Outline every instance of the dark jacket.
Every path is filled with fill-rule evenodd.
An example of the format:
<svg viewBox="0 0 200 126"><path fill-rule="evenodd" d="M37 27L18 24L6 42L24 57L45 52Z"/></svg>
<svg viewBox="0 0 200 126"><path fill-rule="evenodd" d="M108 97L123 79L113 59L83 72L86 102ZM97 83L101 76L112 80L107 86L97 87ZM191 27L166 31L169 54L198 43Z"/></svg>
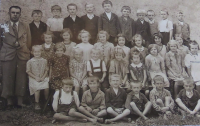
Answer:
<svg viewBox="0 0 200 126"><path fill-rule="evenodd" d="M29 24L31 35L31 46L36 45L40 45L44 43L44 42L41 38L42 34L47 31L47 27L46 23L45 23L41 21L40 20L39 28L37 28L37 27L34 22L34 21Z"/></svg>
<svg viewBox="0 0 200 126"><path fill-rule="evenodd" d="M100 15L98 22L98 31L104 30L107 31L110 36L115 37L120 33L121 33L119 20L117 15L113 13L111 13L111 19L109 20L106 14L107 13L104 13Z"/></svg>

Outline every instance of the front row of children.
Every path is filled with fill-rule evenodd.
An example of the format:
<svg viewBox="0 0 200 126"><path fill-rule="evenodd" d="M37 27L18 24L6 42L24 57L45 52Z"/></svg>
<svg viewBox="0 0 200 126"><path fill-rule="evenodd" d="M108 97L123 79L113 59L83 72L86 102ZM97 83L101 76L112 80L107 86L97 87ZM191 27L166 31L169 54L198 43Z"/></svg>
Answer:
<svg viewBox="0 0 200 126"><path fill-rule="evenodd" d="M124 120L131 123L131 118L126 118L130 114L134 114L138 115L140 119L147 121L148 119L147 115L150 111L152 106L164 119L168 119L174 112L174 107L175 103L171 96L170 92L164 88L164 79L161 75L156 75L153 79L155 86L150 93L150 102L146 97L146 96L139 91L142 89L142 83L138 81L130 83L132 91L127 94L124 89L120 88L121 81L121 76L117 74L112 74L109 79L111 87L106 90L105 94L100 90L99 86L99 78L94 76L88 78L88 82L89 90L85 91L83 95L81 103L80 102L77 93L73 89L73 80L69 78L62 80L62 89L56 91L53 97L53 108L55 112L54 117L55 120L63 120L70 121L75 120L84 122L89 121L94 123L98 122L102 123L104 121L103 118L108 114L112 119L105 119L105 123L108 124L112 123L118 120ZM198 116L198 112L200 109L200 96L198 92L194 88L194 82L191 78L184 79L184 89L181 90L177 97L176 101L179 106L180 112L184 115L188 114Z"/></svg>

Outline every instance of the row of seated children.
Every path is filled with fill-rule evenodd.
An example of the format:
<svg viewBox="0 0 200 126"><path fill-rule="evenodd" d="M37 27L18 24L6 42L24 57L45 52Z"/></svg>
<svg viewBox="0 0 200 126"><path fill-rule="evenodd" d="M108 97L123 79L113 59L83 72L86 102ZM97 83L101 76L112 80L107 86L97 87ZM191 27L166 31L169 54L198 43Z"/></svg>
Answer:
<svg viewBox="0 0 200 126"><path fill-rule="evenodd" d="M131 8L128 6L123 6L121 9L122 15L123 16L119 17L111 11L113 5L111 1L107 0L102 2L102 6L105 12L98 17L94 14L95 8L93 4L88 3L84 6L87 14L81 17L81 18L76 15L78 10L77 5L72 3L67 5L67 8L69 15L68 17L64 18L61 17L62 8L58 5L51 6L51 11L53 15L53 18L48 18L46 23L41 21L42 15L42 10L35 10L32 12L33 22L29 24L30 28L32 37L32 45L39 45L45 43L40 37L44 32L48 31L52 31L56 39L55 38L54 43L64 41L60 34L64 28L69 28L72 32L71 41L79 45L80 41L78 38L78 35L81 30L84 29L89 32L91 36L90 42L93 46L97 41L97 37L98 31L104 30L110 35L109 42L113 43L116 47L117 43L115 40L118 34L123 33L127 42L124 44L130 48L133 46L131 45L132 37L136 34L141 34L143 38L146 42L144 46L146 47L153 42L152 39L153 34L160 32L163 37L163 44L165 45L177 34L182 34L184 43L184 45L188 45L188 40L190 37L190 28L188 24L184 21L183 16L183 12L178 10L177 15L177 21L173 24L168 18L169 14L166 9L161 10L160 13L162 20L160 21L155 21L155 13L152 9L147 11L141 9L137 10L137 17L138 19L134 21L130 16L131 12ZM145 20L146 15L148 19L146 22ZM67 45L70 43L64 43Z"/></svg>
<svg viewBox="0 0 200 126"><path fill-rule="evenodd" d="M37 81L36 78L39 76L44 78L47 75L41 76L45 72L50 68L50 78L51 88L58 89L62 87L61 82L62 79L67 77L72 76L74 81L75 90L79 94L80 87L82 87L84 92L87 88L87 84L86 75L92 76L94 75L100 78L101 85L101 89L105 92L105 88L109 88L108 77L113 74L117 74L121 75L122 79L122 87L129 87L128 81L141 81L147 96L149 92L149 88L148 80L152 80L156 74L162 75L165 79L165 87L170 87L169 82L167 76L175 82L175 97L178 92L179 85L182 85L183 78L187 77L184 67L186 63L188 74L193 77L194 81L198 83L198 78L196 77L198 72L197 68L194 68L194 65L199 66L198 64L199 58L195 56L198 55L198 43L192 41L191 45L191 53L189 54L177 51L182 45L182 41L178 43L174 40L169 42L169 47L170 51L164 55L166 56L161 57L159 46L161 44L162 36L158 34L155 34L155 44L150 44L147 53L146 48L142 46L143 39L141 35L137 34L134 37L133 41L136 45L131 50L127 47L124 46L125 42L125 37L120 34L118 38L118 46L114 48L113 44L107 41L109 35L108 35L106 31L100 31L98 35L100 42L96 43L93 47L88 41L90 36L89 32L83 30L80 32L79 37L81 39L82 43L79 44L73 49L64 45L64 42L58 43L55 46L52 42L53 38L52 39L53 34L46 33L42 35L46 43L41 46L33 46L32 54L35 55L34 52L41 53L42 58L36 56L27 63L27 71L29 71L29 76L36 80L35 83L41 81ZM43 62L35 59L42 59L48 61L43 67L49 66L51 67L42 71L41 75L33 71L39 71L43 70L35 65ZM70 40L70 29L64 29L62 35L64 39ZM185 58L185 62L184 59L185 55L190 58ZM166 73L165 66L168 68ZM49 45L48 49L45 45ZM130 73L130 77L129 79L128 73ZM103 54L100 55L102 50ZM30 75L34 73L34 76ZM38 63L34 61L38 61ZM69 52L67 51L72 50ZM149 55L146 54L150 53ZM147 55L146 57L143 56ZM30 81L31 84L31 78Z"/></svg>
<svg viewBox="0 0 200 126"><path fill-rule="evenodd" d="M73 89L73 80L69 78L62 80L62 89L56 91L53 97L53 103L52 105L55 112L53 123L57 120L74 121L78 121L85 122L89 121L95 123L97 122L109 124L114 122L120 120L131 123L136 123L126 116L133 114L140 116L136 121L143 119L144 121L148 121L149 119L146 115L151 112L152 107L157 111L158 115L162 117L163 119L168 120L174 112L174 107L175 103L171 96L171 94L168 90L164 89L164 79L162 76L158 75L153 78L155 84L155 88L151 90L150 95L150 102L144 94L139 91L142 89L142 83L138 81L136 82L131 82L131 92L127 94L123 88L120 88L121 80L121 76L117 74L113 74L110 78L110 83L111 87L105 91L105 95L99 88L100 84L99 82L99 78L94 76L88 78L88 82L89 90L85 91L82 99L80 103L77 93ZM194 82L191 78L184 79L184 88L179 93L176 99L176 101L179 107L179 110L184 117L187 115L199 117L200 104L199 99L200 99L200 95L194 88ZM108 114L111 118L105 118Z"/></svg>

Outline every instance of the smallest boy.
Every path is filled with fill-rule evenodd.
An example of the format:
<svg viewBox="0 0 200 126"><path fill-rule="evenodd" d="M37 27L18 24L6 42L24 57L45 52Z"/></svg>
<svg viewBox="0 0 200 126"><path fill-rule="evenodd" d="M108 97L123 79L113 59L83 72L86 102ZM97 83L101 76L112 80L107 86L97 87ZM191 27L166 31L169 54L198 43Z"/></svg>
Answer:
<svg viewBox="0 0 200 126"><path fill-rule="evenodd" d="M130 110L132 114L136 114L143 118L144 120L148 120L148 118L146 116L147 113L150 112L152 104L151 103L146 97L145 95L140 92L140 91L142 88L142 83L138 81L139 82L132 82L130 83L131 87L131 91L132 90L127 96L126 102L125 104L125 108Z"/></svg>
<svg viewBox="0 0 200 126"><path fill-rule="evenodd" d="M78 36L79 32L83 29L83 22L81 18L76 15L77 14L77 10L78 8L76 4L72 3L71 3L67 5L67 10L69 14L69 16L64 19L63 24L63 28L69 28L71 31L73 35L72 39L71 40L77 44L81 43L80 42L80 40L78 40Z"/></svg>
<svg viewBox="0 0 200 126"><path fill-rule="evenodd" d="M155 21L154 17L155 19L155 12L152 10L148 10L147 12L148 22L150 26L151 37L154 35L152 34L158 33L158 23L159 22ZM152 42L151 44L153 44Z"/></svg>
<svg viewBox="0 0 200 126"><path fill-rule="evenodd" d="M85 5L85 9L87 14L81 17L81 19L82 19L84 23L83 25L83 29L84 29L89 32L91 36L90 43L90 44L94 45L97 41L98 25L98 19L99 17L94 14L95 7L94 6L92 3L86 3Z"/></svg>
<svg viewBox="0 0 200 126"><path fill-rule="evenodd" d="M53 15L53 18L48 18L46 24L47 22L47 31L49 31L53 32L54 36L55 36L54 43L60 42L63 41L62 37L60 36L61 32L63 29L63 20L64 20L61 16L61 11L62 11L60 6L59 5L55 5L51 7L51 11Z"/></svg>
<svg viewBox="0 0 200 126"><path fill-rule="evenodd" d="M42 22L41 19L43 14L41 10L33 10L32 12L32 16L33 20L29 25L31 34L32 38L31 36L32 41L31 42L31 46L38 45L42 45L44 42L41 37L43 33L47 31L47 27L46 23Z"/></svg>
<svg viewBox="0 0 200 126"><path fill-rule="evenodd" d="M175 34L182 34L183 40L183 44L187 46L189 46L190 32L190 28L189 24L184 21L183 17L184 15L183 16L183 11L179 10L177 13L177 19L178 19L173 25L174 29L173 27L173 34L175 38Z"/></svg>
<svg viewBox="0 0 200 126"><path fill-rule="evenodd" d="M106 92L105 98L106 100L107 113L112 117L115 117L111 119L107 119L106 118L105 123L109 124L115 121L122 119L126 121L131 122L131 119L126 118L126 116L130 114L130 110L126 109L125 108L126 93L125 90L119 87L121 83L121 76L117 74L112 74L110 77L110 84L111 86Z"/></svg>
<svg viewBox="0 0 200 126"><path fill-rule="evenodd" d="M200 53L198 52L199 50L199 45L196 41L192 40L191 40L189 45L190 53L185 56L185 66L187 67L188 75L193 78L194 81L196 85L196 89L199 93L200 91L200 77L199 79L200 71Z"/></svg>
<svg viewBox="0 0 200 126"><path fill-rule="evenodd" d="M131 8L128 6L123 6L121 10L122 15L123 16L119 17L120 26L122 34L124 35L126 39L125 46L129 47L130 49L132 46L131 41L132 43L132 36L134 36L135 32L134 30L135 26L134 27L135 23L134 20L128 16L131 14Z"/></svg>
<svg viewBox="0 0 200 126"><path fill-rule="evenodd" d="M160 75L156 75L153 79L155 87L156 88L153 88L150 92L150 100L153 105L153 108L158 112L160 116L163 116L163 119L169 120L168 119L171 115L173 111L174 105L174 101L171 96L170 92L168 90L164 89L164 78Z"/></svg>
<svg viewBox="0 0 200 126"><path fill-rule="evenodd" d="M120 27L120 25L119 20L117 15L111 12L112 7L113 5L111 1L109 0L104 0L102 3L102 7L103 7L105 11L104 13L100 15L98 22L98 31L104 30L107 31L110 36L110 37L108 41L114 44L115 47L117 44L117 42L115 42L115 39L120 32L121 32Z"/></svg>
<svg viewBox="0 0 200 126"><path fill-rule="evenodd" d="M150 38L151 36L149 23L144 19L146 15L146 11L141 9L138 9L137 12L137 18L138 18L136 22L135 23L135 30L136 34L140 34L145 41L145 47L149 47L148 46L150 43Z"/></svg>
<svg viewBox="0 0 200 126"><path fill-rule="evenodd" d="M198 113L200 109L200 95L198 91L194 89L194 82L191 78L187 78L183 81L184 85L184 89L181 90L177 96L176 101L179 107L180 107L180 111L183 116L183 118L185 117L186 113L192 115L196 115L194 116L200 117L200 115Z"/></svg>

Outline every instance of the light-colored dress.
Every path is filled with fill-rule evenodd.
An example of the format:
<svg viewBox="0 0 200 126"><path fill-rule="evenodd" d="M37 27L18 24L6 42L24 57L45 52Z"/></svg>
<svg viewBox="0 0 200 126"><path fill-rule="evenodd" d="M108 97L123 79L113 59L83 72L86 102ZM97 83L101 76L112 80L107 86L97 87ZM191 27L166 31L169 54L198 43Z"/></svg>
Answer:
<svg viewBox="0 0 200 126"><path fill-rule="evenodd" d="M183 57L184 59L186 55L190 53L188 52L190 52L188 47L183 45L181 46L179 46L178 50L179 50Z"/></svg>
<svg viewBox="0 0 200 126"><path fill-rule="evenodd" d="M38 59L34 58L30 59L27 63L27 65L26 72L30 72L34 75L38 77L42 78L45 72L49 70L48 69L47 60L43 58ZM33 95L36 91L49 88L49 83L48 85L49 79L47 76L42 82L38 82L33 78L29 76L29 85L30 95Z"/></svg>
<svg viewBox="0 0 200 126"><path fill-rule="evenodd" d="M164 60L160 55L154 56L150 54L145 58L145 63L147 70L148 75L151 79L152 81L153 79L156 75L161 75L164 79L165 83L164 87L169 87L169 82L165 73L161 72L164 70L165 70L165 65ZM153 84L153 82L151 83ZM151 85L153 86L155 85Z"/></svg>
<svg viewBox="0 0 200 126"><path fill-rule="evenodd" d="M86 69L87 65L87 62L83 60L79 62L77 60L73 59L70 61L70 63L69 68L70 66L70 70L76 77L75 79L73 76L74 86L79 86L77 87L83 86L81 87L87 86L87 79L86 76L83 80L82 85L80 84L76 78L80 79L81 78L83 77L84 72L86 72L87 68Z"/></svg>
<svg viewBox="0 0 200 126"><path fill-rule="evenodd" d="M92 46L89 42L87 43L81 43L75 46L81 48L83 51L83 60L85 61L89 61L91 58L90 54L93 47L93 44Z"/></svg>
<svg viewBox="0 0 200 126"><path fill-rule="evenodd" d="M70 44L64 44L66 48L66 50L64 54L70 56L70 60L71 59L73 58L73 54L72 51L74 46L75 48L76 44L75 42L71 42ZM64 42L63 41L63 43L64 43Z"/></svg>
<svg viewBox="0 0 200 126"><path fill-rule="evenodd" d="M158 53L161 57L165 58L167 51L166 46L164 45L162 45L162 47L158 45L159 48Z"/></svg>
<svg viewBox="0 0 200 126"><path fill-rule="evenodd" d="M108 42L107 42L104 44L100 42L97 42L94 46L95 49L97 49L101 50L101 54L102 52L101 57L101 61L102 59L105 63L107 68L108 68L110 61L113 57L113 55L114 45L112 43Z"/></svg>
<svg viewBox="0 0 200 126"><path fill-rule="evenodd" d="M174 53L170 51L166 54L165 60L166 64L166 67L169 67L167 68L171 67L175 73L175 76L169 68L167 71L168 77L173 80L175 80L179 78L181 78L176 75L181 75L181 77L186 78L184 77L188 77L188 76L184 68L185 66L184 59L180 53L179 52L175 53Z"/></svg>

